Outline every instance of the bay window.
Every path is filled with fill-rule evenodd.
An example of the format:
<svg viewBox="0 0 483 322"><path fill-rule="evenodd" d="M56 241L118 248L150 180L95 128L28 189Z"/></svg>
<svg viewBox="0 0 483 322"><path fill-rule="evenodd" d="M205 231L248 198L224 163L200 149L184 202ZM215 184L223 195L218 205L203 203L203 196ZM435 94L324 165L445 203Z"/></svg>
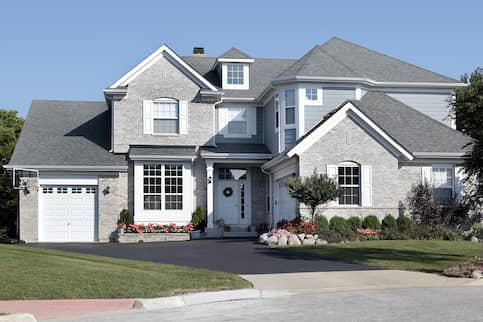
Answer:
<svg viewBox="0 0 483 322"><path fill-rule="evenodd" d="M144 210L183 210L183 166L180 164L143 164L143 192Z"/></svg>

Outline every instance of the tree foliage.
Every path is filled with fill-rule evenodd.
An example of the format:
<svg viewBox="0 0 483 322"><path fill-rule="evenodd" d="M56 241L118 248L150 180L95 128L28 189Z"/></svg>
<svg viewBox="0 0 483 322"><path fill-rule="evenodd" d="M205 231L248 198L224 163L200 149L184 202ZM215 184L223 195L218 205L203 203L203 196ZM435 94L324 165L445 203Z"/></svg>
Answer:
<svg viewBox="0 0 483 322"><path fill-rule="evenodd" d="M14 236L16 231L17 195L11 184L11 175L2 167L9 162L22 127L24 120L17 116L17 111L0 109L0 229L7 231L10 236Z"/></svg>
<svg viewBox="0 0 483 322"><path fill-rule="evenodd" d="M318 174L314 172L311 176L302 178L298 177L292 178L287 182L289 193L291 197L308 206L311 210L311 217L313 223L314 221L314 217L317 207L337 198L340 194L340 189L335 181L330 178L325 174Z"/></svg>
<svg viewBox="0 0 483 322"><path fill-rule="evenodd" d="M464 74L460 80L469 85L457 89L455 93L456 95L455 99L451 104L452 113L456 116L456 128L476 140L471 146L469 151L465 157L465 162L464 166L467 177L475 186L470 192L467 199L470 203L473 209L481 212L481 207L483 199L483 68L478 68L470 75Z"/></svg>

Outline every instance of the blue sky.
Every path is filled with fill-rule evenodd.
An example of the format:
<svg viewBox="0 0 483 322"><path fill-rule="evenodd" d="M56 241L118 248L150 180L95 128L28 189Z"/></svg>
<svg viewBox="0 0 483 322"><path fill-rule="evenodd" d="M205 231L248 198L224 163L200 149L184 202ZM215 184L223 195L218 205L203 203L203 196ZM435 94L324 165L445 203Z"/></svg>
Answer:
<svg viewBox="0 0 483 322"><path fill-rule="evenodd" d="M28 1L17 0L0 2L0 108L16 109L25 117L32 99L103 100L102 89L108 86L165 42L180 55L190 55L193 46L204 46L209 56L217 56L233 45L256 57L281 57L298 58L316 44L322 43L334 35L454 78L483 65L483 28L481 24L482 1L474 1L417 1L302 1L227 1L100 1Z"/></svg>

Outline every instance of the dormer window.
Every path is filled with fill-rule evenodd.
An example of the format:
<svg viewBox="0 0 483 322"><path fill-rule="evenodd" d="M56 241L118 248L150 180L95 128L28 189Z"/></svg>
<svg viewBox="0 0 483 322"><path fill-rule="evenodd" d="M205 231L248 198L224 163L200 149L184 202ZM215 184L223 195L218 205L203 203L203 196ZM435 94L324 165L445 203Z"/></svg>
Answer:
<svg viewBox="0 0 483 322"><path fill-rule="evenodd" d="M223 89L249 89L249 64L241 63L228 62L222 64L221 68L222 74L221 72L222 84Z"/></svg>
<svg viewBox="0 0 483 322"><path fill-rule="evenodd" d="M234 84L239 85L243 85L244 83L244 73L243 69L244 69L242 64L227 64L227 84L231 84L230 85Z"/></svg>

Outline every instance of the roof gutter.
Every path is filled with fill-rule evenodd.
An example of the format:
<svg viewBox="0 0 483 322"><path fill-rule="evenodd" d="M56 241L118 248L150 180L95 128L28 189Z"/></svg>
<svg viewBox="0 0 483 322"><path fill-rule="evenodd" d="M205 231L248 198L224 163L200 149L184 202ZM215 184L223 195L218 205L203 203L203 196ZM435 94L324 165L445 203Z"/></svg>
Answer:
<svg viewBox="0 0 483 322"><path fill-rule="evenodd" d="M117 172L121 171L122 172L127 171L128 166L76 166L54 165L8 165L4 165L3 168L11 170L15 168L25 168L37 170L47 170L54 171L52 170L73 171L80 171L109 172Z"/></svg>
<svg viewBox="0 0 483 322"><path fill-rule="evenodd" d="M464 87L468 85L460 82L445 83L435 82L386 82L373 80L369 78L347 77L334 77L312 76L291 76L289 77L282 77L272 80L272 84L276 85L299 81L316 82L342 83L346 83L350 82L364 84L370 86L381 87L385 87L418 88L424 87L433 88L452 89L456 87Z"/></svg>
<svg viewBox="0 0 483 322"><path fill-rule="evenodd" d="M417 158L425 158L432 159L430 158L439 159L460 159L464 157L466 153L460 152L455 153L449 152L413 152L412 154Z"/></svg>

